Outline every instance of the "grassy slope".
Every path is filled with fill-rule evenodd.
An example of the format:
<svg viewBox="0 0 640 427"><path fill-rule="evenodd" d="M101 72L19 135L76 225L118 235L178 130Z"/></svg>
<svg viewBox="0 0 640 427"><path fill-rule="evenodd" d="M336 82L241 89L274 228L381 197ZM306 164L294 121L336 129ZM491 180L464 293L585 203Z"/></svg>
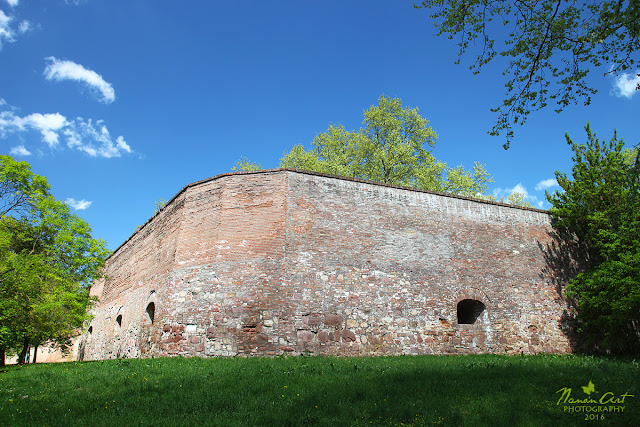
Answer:
<svg viewBox="0 0 640 427"><path fill-rule="evenodd" d="M637 425L640 418L640 364L636 361L570 356L440 356L356 358L303 357L275 358L154 359L12 366L0 370L0 425L72 425L95 426L158 425L286 426L309 425L468 425L511 425L550 426L582 424L586 415L563 413L556 391L563 387L573 387L572 397L585 398L580 386L593 381L598 397L607 390L619 394L627 392L636 396L626 399L624 413L606 414L605 419L586 423L592 425Z"/></svg>

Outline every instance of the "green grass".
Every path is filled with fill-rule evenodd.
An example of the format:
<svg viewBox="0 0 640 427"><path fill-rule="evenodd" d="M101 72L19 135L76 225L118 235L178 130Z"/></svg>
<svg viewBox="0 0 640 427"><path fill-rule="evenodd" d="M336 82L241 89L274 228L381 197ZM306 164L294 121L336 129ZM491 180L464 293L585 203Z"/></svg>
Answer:
<svg viewBox="0 0 640 427"><path fill-rule="evenodd" d="M638 425L640 418L640 362L628 360L574 356L510 356L481 355L477 356L414 356L355 358L312 357L266 358L171 358L9 366L0 369L0 426L113 426L146 425L160 426L209 425L231 426L366 425L403 425L502 426ZM595 385L596 399L609 390L616 395L628 393L636 396L626 398L623 413L604 414L605 420L584 421L585 413L565 413L556 391L564 387L572 387L572 397L582 399L588 396L581 390L591 380Z"/></svg>

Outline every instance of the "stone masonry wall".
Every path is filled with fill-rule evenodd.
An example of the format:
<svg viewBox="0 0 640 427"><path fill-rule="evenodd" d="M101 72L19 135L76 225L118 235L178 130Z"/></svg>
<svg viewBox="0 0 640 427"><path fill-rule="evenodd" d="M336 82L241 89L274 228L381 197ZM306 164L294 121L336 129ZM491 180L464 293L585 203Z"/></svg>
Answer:
<svg viewBox="0 0 640 427"><path fill-rule="evenodd" d="M570 352L569 342L559 325L564 305L546 265L544 249L551 244L549 216L544 212L291 170L274 170L223 175L187 186L164 209L116 251L106 264L107 279L94 285L91 292L100 298L91 327L81 340L81 354L86 359L177 355L212 356L298 354L302 353L348 355L401 354ZM473 324L458 324L457 304L468 299L481 302L485 308ZM146 309L151 301L155 306L153 324ZM121 315L122 325L115 321Z"/></svg>
<svg viewBox="0 0 640 427"><path fill-rule="evenodd" d="M169 277L174 268L176 247L184 214L184 195L180 195L122 245L108 260L105 266L106 279L99 280L91 287L91 295L100 299L93 311L94 317L90 324L90 332L85 333L81 339L79 351L79 359L98 359L128 357L140 357L153 329L145 310L147 303L158 300L158 294L164 299L169 292L167 285ZM156 304L160 310L155 314L159 318L166 314L167 306L162 304ZM116 323L117 316L121 316L121 324Z"/></svg>
<svg viewBox="0 0 640 427"><path fill-rule="evenodd" d="M564 306L556 290L544 273L546 265L542 250L549 242L550 221L547 213L365 183L292 173L289 177L288 254L285 282L291 291L290 300L297 301L286 320L290 328L283 332L295 349L334 354L376 354L569 352L568 340L558 326ZM458 324L456 306L463 299L479 300L487 307L476 324Z"/></svg>

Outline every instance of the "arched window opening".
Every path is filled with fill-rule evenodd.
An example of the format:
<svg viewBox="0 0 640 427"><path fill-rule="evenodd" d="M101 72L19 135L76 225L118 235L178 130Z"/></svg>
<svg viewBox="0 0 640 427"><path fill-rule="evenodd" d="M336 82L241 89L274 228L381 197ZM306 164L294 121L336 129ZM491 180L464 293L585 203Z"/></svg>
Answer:
<svg viewBox="0 0 640 427"><path fill-rule="evenodd" d="M464 299L458 303L457 308L457 312L458 324L474 324L484 311L486 307L481 301L470 299Z"/></svg>
<svg viewBox="0 0 640 427"><path fill-rule="evenodd" d="M93 329L92 326L89 326L88 331L89 334L92 334Z"/></svg>
<svg viewBox="0 0 640 427"><path fill-rule="evenodd" d="M154 302L150 302L147 306L146 311L150 320L151 324L154 324L155 309L155 305Z"/></svg>
<svg viewBox="0 0 640 427"><path fill-rule="evenodd" d="M122 325L122 315L118 315L116 319L116 321L119 327L123 326Z"/></svg>

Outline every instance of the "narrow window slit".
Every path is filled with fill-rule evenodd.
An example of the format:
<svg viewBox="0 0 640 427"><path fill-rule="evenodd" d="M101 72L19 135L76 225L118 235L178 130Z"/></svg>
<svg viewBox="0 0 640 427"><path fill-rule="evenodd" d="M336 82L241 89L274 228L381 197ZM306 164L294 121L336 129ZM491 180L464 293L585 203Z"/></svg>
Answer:
<svg viewBox="0 0 640 427"><path fill-rule="evenodd" d="M154 302L150 302L147 306L146 308L146 312L148 316L149 320L151 324L154 324L155 310L155 306Z"/></svg>

